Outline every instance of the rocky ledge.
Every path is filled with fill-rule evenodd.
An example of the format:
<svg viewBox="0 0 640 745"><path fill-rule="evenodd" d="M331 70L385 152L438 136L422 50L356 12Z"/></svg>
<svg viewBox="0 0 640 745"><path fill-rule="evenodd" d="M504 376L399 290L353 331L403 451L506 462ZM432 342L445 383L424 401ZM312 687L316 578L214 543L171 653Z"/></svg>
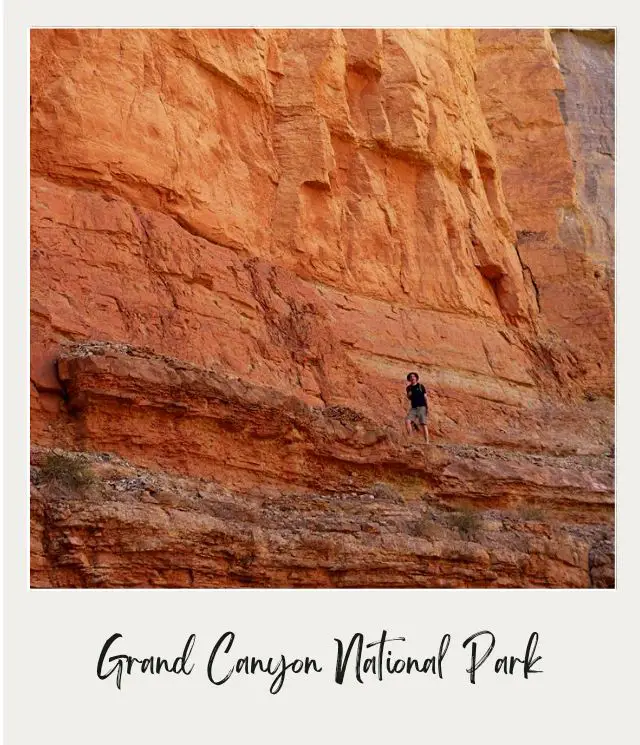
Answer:
<svg viewBox="0 0 640 745"><path fill-rule="evenodd" d="M32 490L32 585L37 586L91 586L438 587L581 587L613 585L613 453L531 452L496 447L417 443L347 407L314 407L274 390L122 344L69 345L57 362L70 419L68 450L33 449ZM81 465L91 473L85 483L68 485L63 473ZM62 464L51 476L49 464L53 456Z"/></svg>
<svg viewBox="0 0 640 745"><path fill-rule="evenodd" d="M36 448L32 452L31 520L32 540L31 586L46 587L604 587L614 585L612 522L582 522L569 510L550 520L543 499L523 498L516 504L488 507L477 503L463 487L457 497L428 488L429 480L416 476L409 491L387 481L354 484L349 490L285 490L264 485L245 490L228 488L213 480L182 477L138 467L118 457L93 453L67 453ZM85 483L68 485L68 479L50 476L52 458L73 472L82 467ZM463 455L448 454L456 464L465 463ZM603 502L611 502L611 493L605 492Z"/></svg>

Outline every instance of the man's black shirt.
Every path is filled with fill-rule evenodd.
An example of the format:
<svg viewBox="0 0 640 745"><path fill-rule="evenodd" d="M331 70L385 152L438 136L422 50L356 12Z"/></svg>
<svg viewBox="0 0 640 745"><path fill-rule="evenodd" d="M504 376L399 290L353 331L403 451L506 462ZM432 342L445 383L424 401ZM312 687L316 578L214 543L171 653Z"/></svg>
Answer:
<svg viewBox="0 0 640 745"><path fill-rule="evenodd" d="M419 383L407 386L407 394L411 401L411 407L414 408L423 407L421 406L427 407L426 394L426 389L422 384Z"/></svg>

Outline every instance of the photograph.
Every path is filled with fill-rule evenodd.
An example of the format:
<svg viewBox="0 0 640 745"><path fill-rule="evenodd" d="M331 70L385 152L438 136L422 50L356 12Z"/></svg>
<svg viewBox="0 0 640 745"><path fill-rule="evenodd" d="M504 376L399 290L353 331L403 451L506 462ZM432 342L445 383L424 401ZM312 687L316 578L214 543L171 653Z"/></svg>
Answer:
<svg viewBox="0 0 640 745"><path fill-rule="evenodd" d="M615 28L294 28L42 27L29 29L30 264L30 537L30 588L351 588L615 588Z"/></svg>

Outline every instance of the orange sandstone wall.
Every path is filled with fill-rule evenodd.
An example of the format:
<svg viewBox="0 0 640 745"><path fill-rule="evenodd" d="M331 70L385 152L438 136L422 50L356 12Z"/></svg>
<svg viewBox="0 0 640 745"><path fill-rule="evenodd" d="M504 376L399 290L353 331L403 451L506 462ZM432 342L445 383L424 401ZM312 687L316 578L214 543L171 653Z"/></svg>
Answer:
<svg viewBox="0 0 640 745"><path fill-rule="evenodd" d="M39 444L101 448L99 434L82 443L57 368L62 343L108 341L130 344L295 398L315 408L344 406L397 430L404 410L403 383L407 370L417 368L432 391L432 430L441 441L535 448L601 449L611 444L613 360L611 138L604 156L579 106L591 58L612 78L612 42L539 31L403 30L66 30L32 31L31 125L32 171L32 439ZM613 111L608 90L593 89L593 100L608 100L598 125L609 138Z"/></svg>
<svg viewBox="0 0 640 745"><path fill-rule="evenodd" d="M606 587L614 584L613 373L613 35L541 30L33 30L31 37L31 390L32 394L31 565L33 586L98 587L296 587ZM407 443L403 430L405 375L417 369L430 390L430 445ZM86 490L68 488L46 474L50 448L59 448L94 475Z"/></svg>
<svg viewBox="0 0 640 745"><path fill-rule="evenodd" d="M614 137L614 56L612 32L592 33L535 31L477 31L478 86L484 111L498 150L504 191L517 238L517 248L524 268L535 283L540 320L571 347L582 387L590 394L612 395L613 385Z"/></svg>

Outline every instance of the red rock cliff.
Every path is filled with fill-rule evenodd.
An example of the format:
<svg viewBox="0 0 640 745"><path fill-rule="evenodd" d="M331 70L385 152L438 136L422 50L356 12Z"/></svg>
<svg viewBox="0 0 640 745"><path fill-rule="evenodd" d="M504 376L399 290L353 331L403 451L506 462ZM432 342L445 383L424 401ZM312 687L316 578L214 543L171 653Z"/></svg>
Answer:
<svg viewBox="0 0 640 745"><path fill-rule="evenodd" d="M403 30L66 30L34 30L31 41L32 327L32 581L35 585L584 586L612 583L613 465L613 41L609 34L537 31ZM430 389L430 428L435 444L427 448L403 442L404 378L414 368ZM99 477L85 493L75 494L43 478L42 461L48 448L77 451Z"/></svg>

